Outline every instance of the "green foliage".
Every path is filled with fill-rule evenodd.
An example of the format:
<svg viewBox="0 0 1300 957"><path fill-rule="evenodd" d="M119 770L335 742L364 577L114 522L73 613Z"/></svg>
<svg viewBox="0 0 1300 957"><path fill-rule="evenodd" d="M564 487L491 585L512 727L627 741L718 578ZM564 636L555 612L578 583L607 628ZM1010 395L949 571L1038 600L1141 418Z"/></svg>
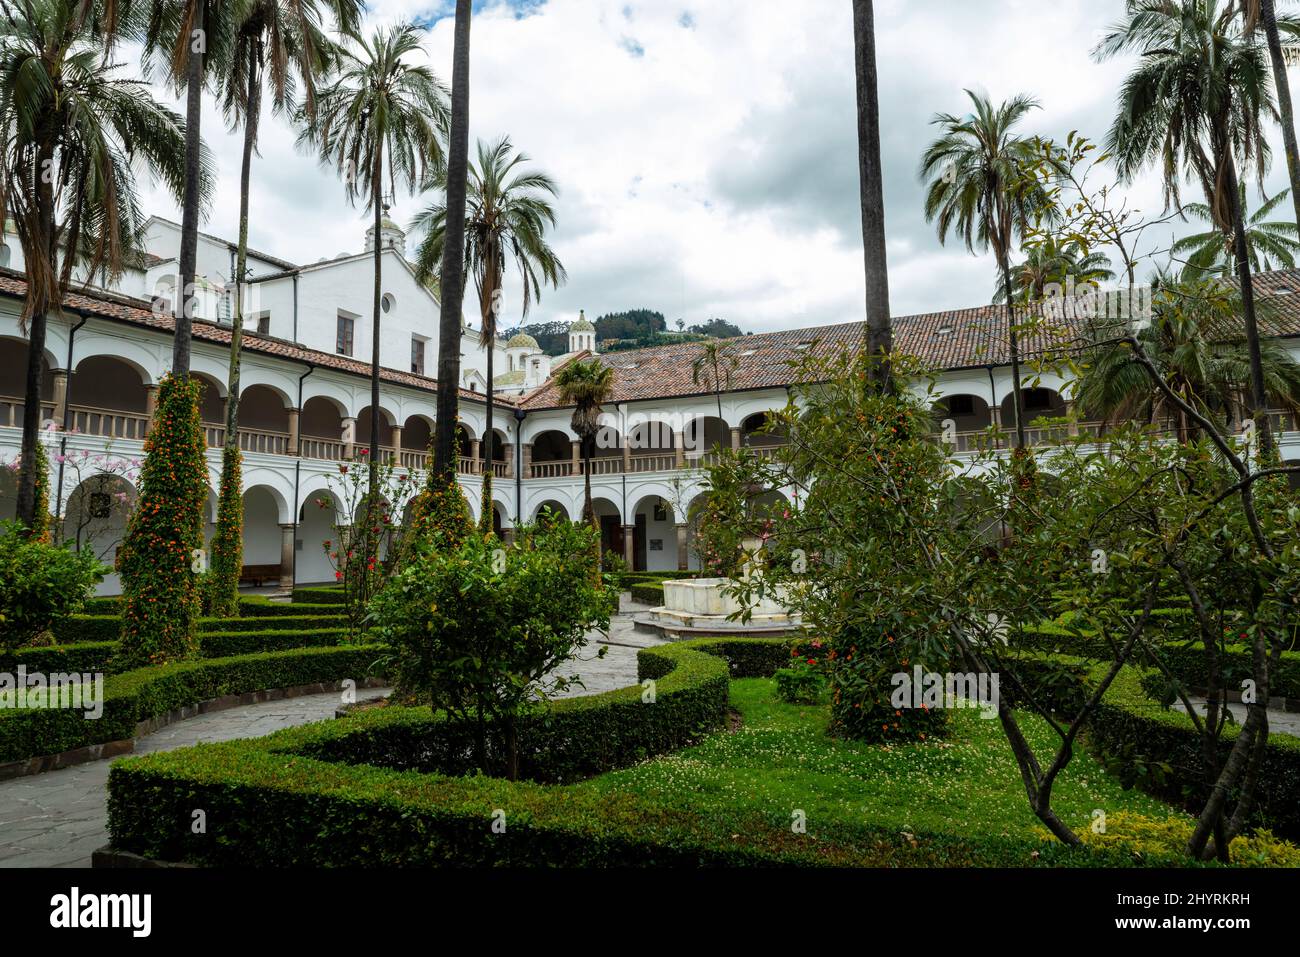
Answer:
<svg viewBox="0 0 1300 957"><path fill-rule="evenodd" d="M80 610L96 584L102 580L106 570L88 549L78 551L50 544L36 536L29 536L18 523L3 523L0 527L0 650L8 651L35 640L45 633L60 628L65 621Z"/></svg>
<svg viewBox="0 0 1300 957"><path fill-rule="evenodd" d="M1192 822L1186 818L1176 817L1154 819L1132 812L1118 811L1105 817L1105 830L1088 828L1081 835L1087 847L1114 850L1130 854L1137 862L1155 858L1175 858L1182 853L1192 833ZM1300 867L1300 847L1275 838L1267 829L1241 837L1232 845L1234 865L1248 867Z"/></svg>
<svg viewBox="0 0 1300 957"><path fill-rule="evenodd" d="M550 716L520 729L532 762L525 782L456 774L466 766L464 738L429 710L391 707L244 740L123 759L109 773L109 823L113 846L160 859L215 866L253 860L263 866L565 865L674 866L769 864L887 866L1095 866L1169 864L1174 855L1134 857L1127 849L1076 851L1036 835L995 724L964 713L960 741L877 748L826 737L824 709L774 704L769 681L733 683L731 703L742 715L744 733L700 735L720 726L727 703L725 671L715 655L778 667L790 646L770 640L713 639L642 650L639 677L655 681L656 700L645 703L641 686L547 705ZM1068 815L1084 823L1097 805L1160 820L1161 805L1138 794L1125 794L1091 763L1084 773L1060 782ZM199 803L209 810L209 834L200 836L177 825ZM808 834L793 834L788 808L808 808ZM1026 728L1038 746L1055 734L1041 721ZM497 808L507 815L505 836L491 830ZM686 745L691 750L646 761L662 751ZM586 782L577 778L609 768L623 768Z"/></svg>
<svg viewBox="0 0 1300 957"><path fill-rule="evenodd" d="M317 587L295 588L292 593L293 607L303 604L340 605L345 604L346 596L340 587L323 586Z"/></svg>
<svg viewBox="0 0 1300 957"><path fill-rule="evenodd" d="M58 753L94 744L135 737L137 723L204 700L228 695L352 678L358 680L373 674L382 649L372 646L310 648L244 655L231 658L178 662L135 669L108 677L104 683L103 715L97 720L87 720L79 709L0 709L0 762Z"/></svg>
<svg viewBox="0 0 1300 957"><path fill-rule="evenodd" d="M826 692L826 678L816 659L806 659L799 656L798 649L793 649L790 666L776 670L773 674L778 697L783 701L790 703L817 704L822 701Z"/></svg>
<svg viewBox="0 0 1300 957"><path fill-rule="evenodd" d="M195 562L202 551L207 489L206 443L200 419L199 404L201 385L197 379L167 375L160 384L157 408L145 446L146 457L141 471L140 494L116 562L124 590L122 644L123 662L136 665L182 660L197 652L196 625L201 609Z"/></svg>
<svg viewBox="0 0 1300 957"><path fill-rule="evenodd" d="M715 317L706 322L689 326L688 330L693 333L713 338L723 339L743 336L742 330L735 324L720 318Z"/></svg>
<svg viewBox="0 0 1300 957"><path fill-rule="evenodd" d="M404 539L405 546L400 563L406 562L409 553L418 543L433 547L456 548L474 533L475 527L468 503L457 482L437 475L430 470L425 487L412 501L409 529Z"/></svg>
<svg viewBox="0 0 1300 957"><path fill-rule="evenodd" d="M321 543L341 588L349 626L356 636L365 629L369 602L382 586L386 576L385 564L392 565L395 557L403 554L405 536L419 532L424 523L418 520L408 528L400 523L406 507L417 496L418 488L414 474L390 461L374 464L369 461L369 450L361 449L351 462L340 463L336 474L329 478L330 497L316 498L316 505L323 510L333 509L333 537ZM370 491L372 476L379 497L372 503ZM382 560L382 546L387 543L387 562Z"/></svg>
<svg viewBox="0 0 1300 957"><path fill-rule="evenodd" d="M206 594L205 611L211 615L221 617L235 616L239 609L239 594L238 589L243 563L243 534L242 453L238 447L227 444L222 451L222 469L218 501L216 530L211 542L211 564L205 580Z"/></svg>
<svg viewBox="0 0 1300 957"><path fill-rule="evenodd" d="M735 579L740 577L747 562L762 557L746 553L746 539L766 543L770 535L773 517L785 512L784 500L773 502L762 497L769 489L767 482L769 474L763 462L751 448L736 450L726 449L718 452L716 462L706 473L701 495L693 503L690 517L695 529L693 540L702 575Z"/></svg>
<svg viewBox="0 0 1300 957"><path fill-rule="evenodd" d="M630 594L633 601L659 606L665 605L663 583L633 583L630 588Z"/></svg>
<svg viewBox="0 0 1300 957"><path fill-rule="evenodd" d="M581 682L577 678L557 676L554 671L585 647L588 628L606 629L617 604L617 591L600 583L591 565L593 529L579 523L557 523L543 527L519 527L516 542L506 548L493 536L472 535L453 549L424 539L416 543L403 566L371 604L376 635L394 649L387 670L401 690L425 700L460 723L473 724L479 769L495 772L502 768L489 763L485 724L500 721L509 729L539 701ZM512 777L517 769L513 753L505 769Z"/></svg>

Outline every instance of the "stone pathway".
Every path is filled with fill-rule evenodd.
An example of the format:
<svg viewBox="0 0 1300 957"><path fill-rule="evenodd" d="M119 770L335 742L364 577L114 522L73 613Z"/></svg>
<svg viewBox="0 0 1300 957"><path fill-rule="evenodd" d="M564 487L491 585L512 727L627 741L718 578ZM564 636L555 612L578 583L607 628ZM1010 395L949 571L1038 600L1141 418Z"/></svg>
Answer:
<svg viewBox="0 0 1300 957"><path fill-rule="evenodd" d="M1278 734L1300 737L1300 713L1270 709L1268 713L1269 735ZM1239 703L1230 703L1229 708L1239 724L1245 721L1247 708ZM1207 701L1200 697L1192 697L1191 700L1199 715L1205 716L1207 709ZM1187 712L1180 701L1172 705L1175 710Z"/></svg>
<svg viewBox="0 0 1300 957"><path fill-rule="evenodd" d="M89 867L92 852L108 842L105 801L110 760L101 760L56 771L0 782L0 867ZM136 742L135 754L172 750L200 743L262 736L284 728L332 718L340 702L337 692L286 699L219 711L174 723ZM661 641L633 630L632 615L650 607L624 598L618 614L612 619L608 636L595 635L582 656L591 660L602 643L610 648L604 659L572 662L564 670L581 675L587 687L571 689L573 695L598 693L636 683L636 650ZM358 700L370 700L388 693L383 689L359 689Z"/></svg>
<svg viewBox="0 0 1300 957"><path fill-rule="evenodd" d="M100 760L64 769L0 782L0 867L89 867L92 852L108 842L105 800L110 760ZM283 728L331 718L341 701L338 692L290 698L219 711L174 723L136 742L135 754L172 750L200 743L261 736ZM358 689L359 701L384 696L386 689Z"/></svg>

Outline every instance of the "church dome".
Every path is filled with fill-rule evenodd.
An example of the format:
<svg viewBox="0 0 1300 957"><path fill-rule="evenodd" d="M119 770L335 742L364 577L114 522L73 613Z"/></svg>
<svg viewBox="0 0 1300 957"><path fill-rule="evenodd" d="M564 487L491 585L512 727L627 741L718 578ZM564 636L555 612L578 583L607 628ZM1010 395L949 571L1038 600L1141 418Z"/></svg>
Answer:
<svg viewBox="0 0 1300 957"><path fill-rule="evenodd" d="M516 348L522 348L539 349L538 342L531 336L523 332L519 332L509 339L505 347L509 349Z"/></svg>
<svg viewBox="0 0 1300 957"><path fill-rule="evenodd" d="M570 332L594 332L595 328L592 323L585 319L585 311L580 311L580 317L570 327Z"/></svg>

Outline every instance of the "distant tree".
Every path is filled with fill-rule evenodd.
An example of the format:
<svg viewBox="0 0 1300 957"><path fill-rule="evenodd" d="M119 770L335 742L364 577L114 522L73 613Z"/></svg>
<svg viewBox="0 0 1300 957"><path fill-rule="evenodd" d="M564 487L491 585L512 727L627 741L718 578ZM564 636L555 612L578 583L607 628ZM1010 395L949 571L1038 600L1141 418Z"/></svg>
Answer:
<svg viewBox="0 0 1300 957"><path fill-rule="evenodd" d="M715 338L734 338L743 335L742 331L737 325L720 318L714 318L705 323L693 325L688 328L691 332Z"/></svg>

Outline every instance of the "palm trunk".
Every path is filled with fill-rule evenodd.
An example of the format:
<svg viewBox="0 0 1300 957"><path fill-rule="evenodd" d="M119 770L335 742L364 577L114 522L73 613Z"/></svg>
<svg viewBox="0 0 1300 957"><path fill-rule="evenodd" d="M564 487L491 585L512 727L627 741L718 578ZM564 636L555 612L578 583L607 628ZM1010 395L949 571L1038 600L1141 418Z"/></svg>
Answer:
<svg viewBox="0 0 1300 957"><path fill-rule="evenodd" d="M1250 265L1249 261L1244 219L1234 160L1229 151L1226 158L1227 188L1230 202L1237 276L1241 293L1244 324L1250 364L1251 400L1251 415L1260 438L1260 452L1266 457L1273 452L1273 438L1267 412L1268 408Z"/></svg>
<svg viewBox="0 0 1300 957"><path fill-rule="evenodd" d="M591 466L593 437L583 436L581 440L584 475L584 520L598 529L594 511L591 486Z"/></svg>
<svg viewBox="0 0 1300 957"><path fill-rule="evenodd" d="M250 50L248 68L248 90L241 169L239 237L236 261L235 292L235 306L233 314L228 379L228 397L224 449L236 452L239 447L237 434L244 308L244 285L247 261L251 169L251 160L257 133L260 107L260 85L257 74L255 53Z"/></svg>
<svg viewBox="0 0 1300 957"><path fill-rule="evenodd" d="M247 250L252 153L256 138L260 105L260 86L258 81L256 53L250 50L247 68L247 91L240 187L240 219L235 274L232 278L235 293L228 372L228 388L216 533L211 544L212 560L208 612L217 617L232 617L238 613L238 588L243 556L242 462L238 432L245 276L247 269Z"/></svg>
<svg viewBox="0 0 1300 957"><path fill-rule="evenodd" d="M1019 346L1011 279L1007 256L1004 254L999 256L1000 265L1003 276L1004 290L1007 307L1010 357L1013 381L1013 412L1015 421L1016 449L1022 449L1026 446L1024 420L1023 397L1021 391L1021 384Z"/></svg>
<svg viewBox="0 0 1300 957"><path fill-rule="evenodd" d="M39 249L48 257L48 270L34 270L28 266L28 298L38 307L33 309L30 324L20 467L17 490L16 519L29 530L37 528L38 483L46 478L38 475L37 446L40 440L41 396L43 381L43 363L47 328L47 293L41 288L32 289L33 283L39 283L55 269L54 214L53 184L44 176L38 176L36 188ZM41 146L38 156L38 169L44 170L52 160L53 144Z"/></svg>
<svg viewBox="0 0 1300 957"><path fill-rule="evenodd" d="M1271 60L1290 184L1292 200L1296 215L1296 221L1300 224L1300 150L1297 146L1295 125L1286 64L1281 45L1275 13L1273 0L1260 0L1260 16L1264 27Z"/></svg>
<svg viewBox="0 0 1300 957"><path fill-rule="evenodd" d="M201 49L195 50L192 36L188 59L185 145L185 182L183 194L182 224L179 256L180 288L178 292L179 311L175 315L172 369L174 375L188 377L191 361L191 328L194 309L194 290L196 265L201 165L201 146L200 129L202 106L202 84L204 72L204 54ZM205 26L206 4L200 1L196 29L201 32Z"/></svg>
<svg viewBox="0 0 1300 957"><path fill-rule="evenodd" d="M494 511L492 493L492 484L494 476L494 434L493 427L494 395L492 382L494 372L493 349L490 344L487 349L486 364L487 381L486 388L486 407L485 418L486 424L482 452L484 459L482 497L481 528L485 534L494 531Z"/></svg>
<svg viewBox="0 0 1300 957"><path fill-rule="evenodd" d="M373 299L370 430L367 503L363 513L366 526L365 546L367 566L378 561L379 539L376 518L379 496L379 466L381 453L380 410L380 320L382 304L382 213L383 141L377 145L372 193L374 212L374 233L373 248L374 270Z"/></svg>
<svg viewBox="0 0 1300 957"><path fill-rule="evenodd" d="M888 360L892 347L892 339L885 241L883 195L873 8L873 0L854 0L855 69L858 118L858 150L866 296L866 345L869 359L869 373L872 384L883 392L892 389L892 376Z"/></svg>
<svg viewBox="0 0 1300 957"><path fill-rule="evenodd" d="M440 275L440 303L437 418L434 458L430 480L449 485L455 481L456 457L456 434L458 410L464 281L464 229L468 160L471 0L457 0L455 17L451 125L448 148L445 237Z"/></svg>

